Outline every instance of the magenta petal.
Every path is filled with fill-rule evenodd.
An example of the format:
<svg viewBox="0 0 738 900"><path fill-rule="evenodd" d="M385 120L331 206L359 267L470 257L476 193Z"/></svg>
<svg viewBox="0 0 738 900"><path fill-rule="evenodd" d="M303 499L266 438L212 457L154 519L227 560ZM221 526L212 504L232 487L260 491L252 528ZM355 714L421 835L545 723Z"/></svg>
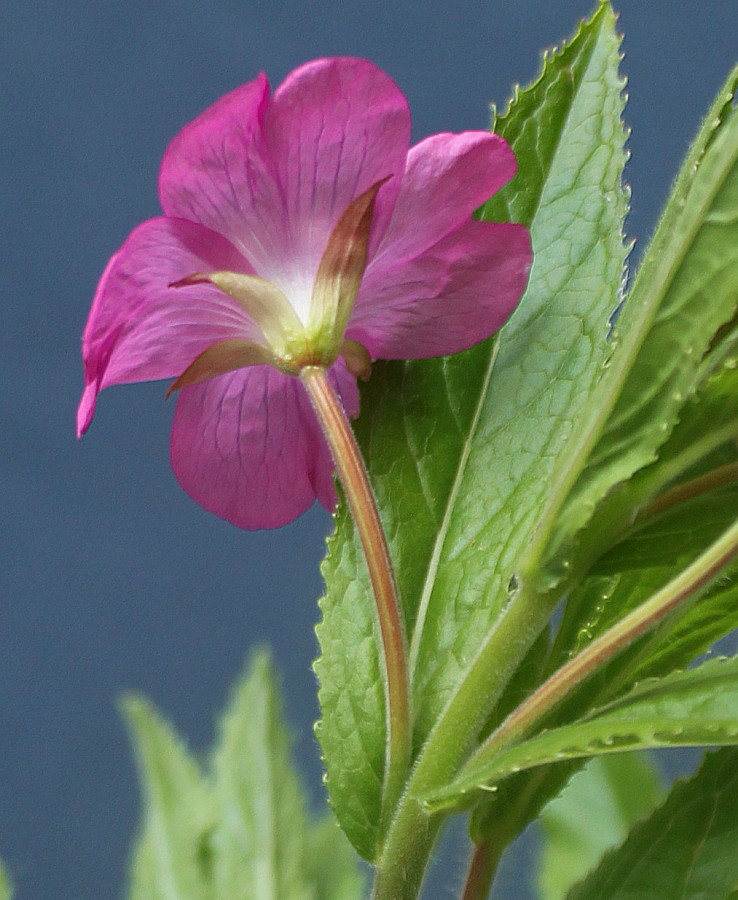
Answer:
<svg viewBox="0 0 738 900"><path fill-rule="evenodd" d="M488 132L467 132L460 134L441 133L430 137L410 149L405 173L390 224L371 264L375 267L392 265L401 260L415 257L470 219L472 213L514 176L517 164L513 152L503 139Z"/></svg>
<svg viewBox="0 0 738 900"><path fill-rule="evenodd" d="M295 70L275 93L265 119L265 141L283 191L288 229L284 260L294 260L300 271L314 274L333 227L352 201L382 179L392 176L379 192L373 223L372 240L375 244L385 228L399 188L409 147L410 115L406 99L392 79L370 62L352 57L316 60Z"/></svg>
<svg viewBox="0 0 738 900"><path fill-rule="evenodd" d="M328 373L330 381L341 399L345 411L349 418L353 419L359 415L360 400L356 377L348 369L344 361L339 357L330 369Z"/></svg>
<svg viewBox="0 0 738 900"><path fill-rule="evenodd" d="M269 84L264 74L222 97L182 130L169 144L162 162L159 179L160 202L166 215L198 222L224 235L248 258L260 276L269 260L279 259L283 251L283 208L279 190L263 151L261 129L269 97Z"/></svg>
<svg viewBox="0 0 738 900"><path fill-rule="evenodd" d="M388 269L367 273L345 336L364 344L374 358L423 358L452 354L468 348L488 337L501 327L515 308L526 286L532 257L529 233L523 226L470 221L419 256Z"/></svg>
<svg viewBox="0 0 738 900"><path fill-rule="evenodd" d="M83 354L85 369L85 390L78 413L78 432L83 434L92 420L97 393L108 385L178 376L212 343L232 338L258 340L262 336L237 303L212 285L199 284L183 288L171 288L170 283L195 272L222 269L248 271L247 263L225 239L204 227L182 220L160 218L145 222L134 231L120 250L111 260L99 284L83 337Z"/></svg>
<svg viewBox="0 0 738 900"><path fill-rule="evenodd" d="M240 527L250 529L277 527L290 522L311 506L318 494L326 506L335 503L330 455L301 381L268 367L260 366L230 373L182 390L177 403L171 442L171 461L176 477L186 492L204 508Z"/></svg>

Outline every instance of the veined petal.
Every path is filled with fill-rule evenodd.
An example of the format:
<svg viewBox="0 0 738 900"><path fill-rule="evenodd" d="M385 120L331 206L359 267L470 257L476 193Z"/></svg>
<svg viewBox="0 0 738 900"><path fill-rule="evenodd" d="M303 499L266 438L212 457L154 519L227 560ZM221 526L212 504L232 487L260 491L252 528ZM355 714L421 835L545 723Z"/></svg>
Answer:
<svg viewBox="0 0 738 900"><path fill-rule="evenodd" d="M429 137L410 149L406 169L390 223L370 267L390 266L420 254L470 219L473 212L514 176L517 166L513 152L502 138L487 132L476 131L458 134L442 133Z"/></svg>
<svg viewBox="0 0 738 900"><path fill-rule="evenodd" d="M280 259L284 246L282 233L285 216L283 202L263 147L261 126L269 99L269 82L262 73L255 80L232 91L220 99L184 128L170 143L163 158L159 179L159 195L164 214L198 222L224 235L249 259L254 271L260 273L272 261Z"/></svg>
<svg viewBox="0 0 738 900"><path fill-rule="evenodd" d="M332 466L328 448L318 426L307 395L299 380L265 366L238 370L183 389L178 398L172 433L171 450L172 467L181 486L198 503L208 510L240 527L250 529L276 527L286 524L308 509L319 494L322 501L334 502L335 494L332 483Z"/></svg>
<svg viewBox="0 0 738 900"><path fill-rule="evenodd" d="M100 282L83 337L83 354L85 369L85 389L78 413L78 432L83 434L92 420L97 393L103 388L113 384L166 378L180 375L200 353L216 342L228 339L261 340L260 333L238 304L213 285L203 284L177 290L168 285L193 271L225 268L248 271L248 264L226 240L214 232L199 225L182 220L159 218L144 223L133 232L120 250L111 260Z"/></svg>
<svg viewBox="0 0 738 900"><path fill-rule="evenodd" d="M379 191L371 239L375 244L385 229L404 171L410 136L410 113L404 96L391 78L368 61L352 58L335 58L314 61L294 70L276 92L265 118L264 133L270 161L274 165L284 198L286 220L285 243L280 262L290 267L281 275L290 284L307 277L307 301L318 265L333 228L352 201L382 179L393 176ZM279 272L260 272L279 285Z"/></svg>
<svg viewBox="0 0 738 900"><path fill-rule="evenodd" d="M532 258L529 233L523 226L470 221L419 256L388 269L367 271L345 336L366 346L373 358L408 359L447 355L464 350L487 338L501 327L515 308L526 286Z"/></svg>
<svg viewBox="0 0 738 900"><path fill-rule="evenodd" d="M350 372L344 360L339 358L329 370L328 374L330 380L340 397L347 416L352 419L358 416L360 407L360 397L355 375Z"/></svg>

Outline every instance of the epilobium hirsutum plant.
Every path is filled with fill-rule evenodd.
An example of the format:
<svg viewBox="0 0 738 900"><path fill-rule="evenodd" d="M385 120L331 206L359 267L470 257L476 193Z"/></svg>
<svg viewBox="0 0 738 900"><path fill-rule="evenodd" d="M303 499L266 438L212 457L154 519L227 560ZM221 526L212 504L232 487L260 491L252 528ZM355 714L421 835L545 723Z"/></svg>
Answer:
<svg viewBox="0 0 738 900"><path fill-rule="evenodd" d="M516 95L488 133L440 134L409 148L409 112L397 85L369 62L343 58L311 62L293 73L271 98L263 76L224 97L183 130L166 152L159 181L163 217L141 224L112 259L101 281L84 335L86 385L78 425L87 430L99 389L121 382L167 378L178 395L171 460L181 485L204 507L246 529L284 525L315 501L335 507L334 471L344 487L326 560L318 673L322 714L318 729L332 810L354 849L374 866L375 900L417 898L437 837L451 815L468 815L473 846L463 899L487 897L503 849L538 815L547 827L539 886L542 898L696 897L729 897L738 889L738 754L723 748L664 800L649 758L618 753L667 746L738 744L738 659L691 663L738 623L738 111L732 99L738 72L732 72L697 136L644 262L625 292L623 81L614 13L606 1L568 44L547 57L539 80ZM360 898L363 882L336 828L306 819L268 660L261 654L236 692L211 761L202 770L141 699L127 703L146 794L146 818L134 859L131 898ZM583 804L612 805L620 812L598 830L580 827Z"/></svg>

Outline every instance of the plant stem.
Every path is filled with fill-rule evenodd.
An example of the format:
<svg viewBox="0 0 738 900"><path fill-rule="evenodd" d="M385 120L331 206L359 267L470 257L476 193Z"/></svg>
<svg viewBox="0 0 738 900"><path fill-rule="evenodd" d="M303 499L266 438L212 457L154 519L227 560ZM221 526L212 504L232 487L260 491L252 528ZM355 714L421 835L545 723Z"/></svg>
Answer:
<svg viewBox="0 0 738 900"><path fill-rule="evenodd" d="M482 756L489 756L518 741L533 728L589 676L602 667L621 651L662 621L687 601L695 598L738 554L738 520L730 528L688 567L649 599L591 643L578 655L559 669L507 718L488 738L467 763L470 768L475 765L474 760Z"/></svg>
<svg viewBox="0 0 738 900"><path fill-rule="evenodd" d="M504 847L491 836L475 846L471 856L461 900L485 900L489 895L490 890L501 854Z"/></svg>
<svg viewBox="0 0 738 900"><path fill-rule="evenodd" d="M451 781L471 750L488 713L497 701L512 674L550 617L553 606L544 602L532 587L523 584L514 598L505 608L486 637L465 677L441 714L419 755L388 832L377 867L373 896L375 900L413 900L417 897L433 844L443 820L443 815L430 813L422 800L427 794Z"/></svg>
<svg viewBox="0 0 738 900"><path fill-rule="evenodd" d="M689 481L679 484L659 495L646 505L641 508L635 521L639 523L660 514L677 505L693 498L709 492L719 487L725 487L738 481L738 463L733 462L723 465Z"/></svg>
<svg viewBox="0 0 738 900"><path fill-rule="evenodd" d="M363 548L375 601L385 667L385 691L388 737L387 741L382 805L385 818L391 814L402 790L410 764L411 742L410 700L406 642L393 569L375 499L362 457L346 414L322 367L310 366L302 369L300 377L307 390L330 448Z"/></svg>

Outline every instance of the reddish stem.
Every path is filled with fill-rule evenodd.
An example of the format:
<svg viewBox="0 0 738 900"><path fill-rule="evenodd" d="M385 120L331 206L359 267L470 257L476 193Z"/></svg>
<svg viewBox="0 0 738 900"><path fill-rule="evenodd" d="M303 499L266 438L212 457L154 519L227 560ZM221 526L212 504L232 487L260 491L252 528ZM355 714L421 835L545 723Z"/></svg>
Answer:
<svg viewBox="0 0 738 900"><path fill-rule="evenodd" d="M302 369L300 377L307 390L331 450L339 477L362 544L375 601L384 659L388 735L383 804L385 816L391 813L404 785L410 762L411 734L410 703L406 642L393 570L375 499L363 461L347 416L322 367L309 366Z"/></svg>

